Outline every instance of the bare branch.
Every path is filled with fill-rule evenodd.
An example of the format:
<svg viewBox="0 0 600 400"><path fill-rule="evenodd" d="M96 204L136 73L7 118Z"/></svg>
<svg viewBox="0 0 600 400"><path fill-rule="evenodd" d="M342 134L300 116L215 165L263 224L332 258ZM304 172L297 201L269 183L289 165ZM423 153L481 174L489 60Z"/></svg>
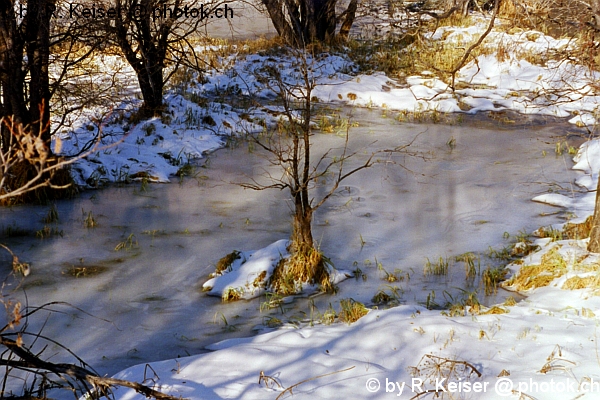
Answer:
<svg viewBox="0 0 600 400"><path fill-rule="evenodd" d="M277 396L276 400L279 400L284 394L288 392L293 395L292 389L302 384L307 382L325 377L344 372L346 372L355 368L355 366L353 366L348 368L321 375L306 379L293 385L288 387L281 393Z"/></svg>
<svg viewBox="0 0 600 400"><path fill-rule="evenodd" d="M455 90L455 82L456 74L464 65L473 50L478 47L489 34L492 30L494 26L495 22L499 9L501 0L494 0L495 2L494 10L486 30L479 38L479 39L466 50L461 59L454 68L450 72L452 76L452 81L450 86L453 91Z"/></svg>

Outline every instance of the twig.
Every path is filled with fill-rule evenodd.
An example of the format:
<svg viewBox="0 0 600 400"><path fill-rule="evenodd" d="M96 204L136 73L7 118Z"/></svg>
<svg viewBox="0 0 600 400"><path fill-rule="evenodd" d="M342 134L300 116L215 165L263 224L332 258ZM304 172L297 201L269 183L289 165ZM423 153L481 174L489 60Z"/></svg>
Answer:
<svg viewBox="0 0 600 400"><path fill-rule="evenodd" d="M436 389L429 389L422 392L418 393L414 396L409 399L410 400L414 400L419 398L420 396L425 395L431 393L437 393L440 391Z"/></svg>
<svg viewBox="0 0 600 400"><path fill-rule="evenodd" d="M0 344L3 345L22 360L18 360L0 359L0 365L26 370L38 374L44 374L39 370L44 370L60 376L64 375L74 379L79 382L88 383L97 390L107 394L111 386L120 386L132 388L137 392L146 396L154 398L158 400L180 400L180 398L159 392L151 388L135 382L112 378L101 377L87 369L73 364L57 364L42 360L39 357L20 345L15 341L4 336L0 336Z"/></svg>
<svg viewBox="0 0 600 400"><path fill-rule="evenodd" d="M346 369L340 370L325 374L306 379L291 386L287 388L281 393L280 393L276 399L277 400L279 400L285 393L289 391L289 393L293 395L292 390L296 387L304 383L324 377L351 370L355 368L355 366L353 366Z"/></svg>
<svg viewBox="0 0 600 400"><path fill-rule="evenodd" d="M451 88L454 92L455 88L455 80L456 74L464 65L473 50L481 44L491 31L493 29L495 20L500 8L500 0L495 0L494 10L487 28L485 32L481 35L477 42L470 46L464 54L462 58L451 72L452 78Z"/></svg>

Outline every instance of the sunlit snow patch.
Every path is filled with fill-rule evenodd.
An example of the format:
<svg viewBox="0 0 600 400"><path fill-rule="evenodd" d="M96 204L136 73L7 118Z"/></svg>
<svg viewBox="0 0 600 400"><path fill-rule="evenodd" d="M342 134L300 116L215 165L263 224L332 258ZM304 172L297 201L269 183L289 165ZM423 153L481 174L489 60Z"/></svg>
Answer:
<svg viewBox="0 0 600 400"><path fill-rule="evenodd" d="M290 256L287 248L289 244L289 240L280 240L260 250L237 252L233 261L225 270L215 273L212 278L203 284L203 289L207 291L209 295L218 296L227 301L232 300L256 298L263 294L277 264ZM329 267L330 281L335 285L353 275L352 273ZM310 291L319 289L314 285L307 285L303 288Z"/></svg>
<svg viewBox="0 0 600 400"><path fill-rule="evenodd" d="M216 273L216 276L204 283L203 288L208 291L209 295L219 296L225 300L248 299L257 297L264 293L266 283L272 274L279 261L289 256L287 249L289 242L286 240L280 240L260 250L239 252L238 256L226 270Z"/></svg>

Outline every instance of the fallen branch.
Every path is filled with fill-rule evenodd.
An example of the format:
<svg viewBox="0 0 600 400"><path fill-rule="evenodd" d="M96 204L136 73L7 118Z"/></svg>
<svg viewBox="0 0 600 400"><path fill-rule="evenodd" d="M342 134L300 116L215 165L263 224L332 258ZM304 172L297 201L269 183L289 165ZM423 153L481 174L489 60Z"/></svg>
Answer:
<svg viewBox="0 0 600 400"><path fill-rule="evenodd" d="M44 374L48 372L52 373L58 376L67 376L79 382L88 383L95 391L103 396L109 395L112 386L117 386L128 387L149 398L154 398L158 400L181 400L181 398L165 394L138 383L114 378L100 377L95 373L85 368L73 364L59 363L52 363L41 359L26 348L18 341L13 340L3 335L0 338L0 345L4 346L21 360L0 359L0 365L4 366L28 371L37 374ZM88 392L90 392L89 386L84 384Z"/></svg>

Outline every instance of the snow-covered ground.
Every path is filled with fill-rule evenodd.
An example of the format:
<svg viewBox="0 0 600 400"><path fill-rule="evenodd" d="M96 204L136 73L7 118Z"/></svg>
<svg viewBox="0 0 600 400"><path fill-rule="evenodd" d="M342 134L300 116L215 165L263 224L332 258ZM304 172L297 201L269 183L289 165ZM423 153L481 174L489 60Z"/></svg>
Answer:
<svg viewBox="0 0 600 400"><path fill-rule="evenodd" d="M489 308L467 308L466 316L453 317L415 305L405 305L385 310L374 309L353 324L337 323L330 325L303 326L291 325L252 338L226 340L208 347L210 353L149 364L153 371L151 380L146 365L135 366L117 374L117 378L151 383L155 388L175 396L192 399L241 399L318 398L327 399L398 398L409 399L435 396L425 391L438 390L446 399L596 399L600 390L600 356L598 350L597 316L600 312L600 300L597 283L581 289L564 289L568 282L588 279L597 282L600 276L599 257L586 251L587 240L552 241L548 238L533 242L541 249L509 267L514 276L524 266L542 264L545 257L557 257L565 269L550 277L550 284L525 291L526 298L518 303L508 302ZM577 167L589 171L593 166L582 167L582 160L600 160L599 148L590 142L579 151ZM120 399L143 398L132 391L119 388L114 394ZM578 210L578 218L587 216L578 205L588 200L569 200L568 205ZM588 173L579 180L593 180Z"/></svg>
<svg viewBox="0 0 600 400"><path fill-rule="evenodd" d="M153 376L143 364L118 373L118 378L145 382L166 393L191 399L366 398L435 398L428 390L439 390L448 399L595 399L600 397L600 358L597 329L600 301L595 288L568 290L562 288L570 277L596 277L598 257L585 253L585 240L552 241L539 239L540 251L525 258L523 265L511 265L514 274L521 266L539 264L546 253L560 254L566 265L564 272L552 279L550 285L528 290L524 301L469 312L463 317L452 317L411 304L385 310L374 309L355 323L308 326L287 326L252 338L227 340L210 346L211 353L152 363ZM594 130L598 119L600 98L591 85L599 76L570 61L536 65L512 55L501 60L492 54L479 57L461 69L456 80L468 86L452 93L447 84L430 73L408 77L403 84L380 73L358 74L350 61L342 56L328 55L307 58L317 83L313 93L321 102L342 102L354 105L411 111L468 112L512 110L522 113L568 117L571 123ZM128 176L166 182L182 164L182 157L193 159L222 145L227 135L259 131L258 118L271 123L277 113L258 106L243 113L220 102L200 107L183 94L170 93L166 98L171 121L151 120L129 126L124 140L77 164L79 182L90 185L100 181L116 181ZM206 84L196 86L195 95L225 91L268 99L274 94L260 78L262 68L269 64L276 66L291 84L297 83L298 59L291 56L251 55L237 58L230 67L209 72ZM565 40L557 40L539 32L526 31L515 33L493 33L487 41L510 48L525 47L532 52L558 51L573 44ZM596 186L600 155L600 143L594 140L584 143L576 158L576 168L583 173L576 183L592 191ZM536 200L567 207L582 221L592 213L594 192L580 198L546 194ZM75 151L85 132L91 138L100 128L83 124L74 134L64 133L60 144L65 151ZM449 41L483 32L484 24L468 28L442 28L435 33ZM109 121L101 129L106 138L123 130L123 124ZM124 400L143 397L130 390L116 389L115 397ZM235 272L223 275L229 279L241 278Z"/></svg>
<svg viewBox="0 0 600 400"><path fill-rule="evenodd" d="M519 113L545 115L566 118L576 126L593 128L596 124L600 106L600 97L592 85L600 80L600 73L591 71L569 60L547 62L543 65L535 65L514 55L506 57L501 61L493 54L479 56L459 71L455 82L469 87L452 91L448 84L429 72L407 77L403 84L381 73L359 74L356 66L345 56L324 54L315 56L294 53L280 56L252 54L221 57L221 67L207 72L204 84L193 83L194 75L183 89L173 87L165 97L167 117L134 123L128 122L138 102L124 103L101 119L91 111L82 117L75 130L58 135L63 154L77 154L99 134L103 139L98 145L101 149L75 165L76 179L79 184L93 186L103 183L145 177L154 182L165 182L187 162L202 158L203 154L222 146L228 136L260 132L263 128L261 123L271 124L282 111L276 107L254 106L240 110L222 101L199 105L198 99L219 93L268 100L275 97L276 85L266 67L275 67L290 87L299 86L302 81L301 66L306 63L316 84L311 95L321 103L345 103L350 105L411 112L470 113L511 110ZM486 46L494 45L541 55L554 51L558 52L573 45L566 39L558 40L536 31L491 34ZM475 32L481 32L485 26L481 24L470 28L439 28L436 35L450 41L461 39L457 46L468 42ZM123 67L124 78L135 79L132 72ZM207 51L207 47L198 47L197 52Z"/></svg>

